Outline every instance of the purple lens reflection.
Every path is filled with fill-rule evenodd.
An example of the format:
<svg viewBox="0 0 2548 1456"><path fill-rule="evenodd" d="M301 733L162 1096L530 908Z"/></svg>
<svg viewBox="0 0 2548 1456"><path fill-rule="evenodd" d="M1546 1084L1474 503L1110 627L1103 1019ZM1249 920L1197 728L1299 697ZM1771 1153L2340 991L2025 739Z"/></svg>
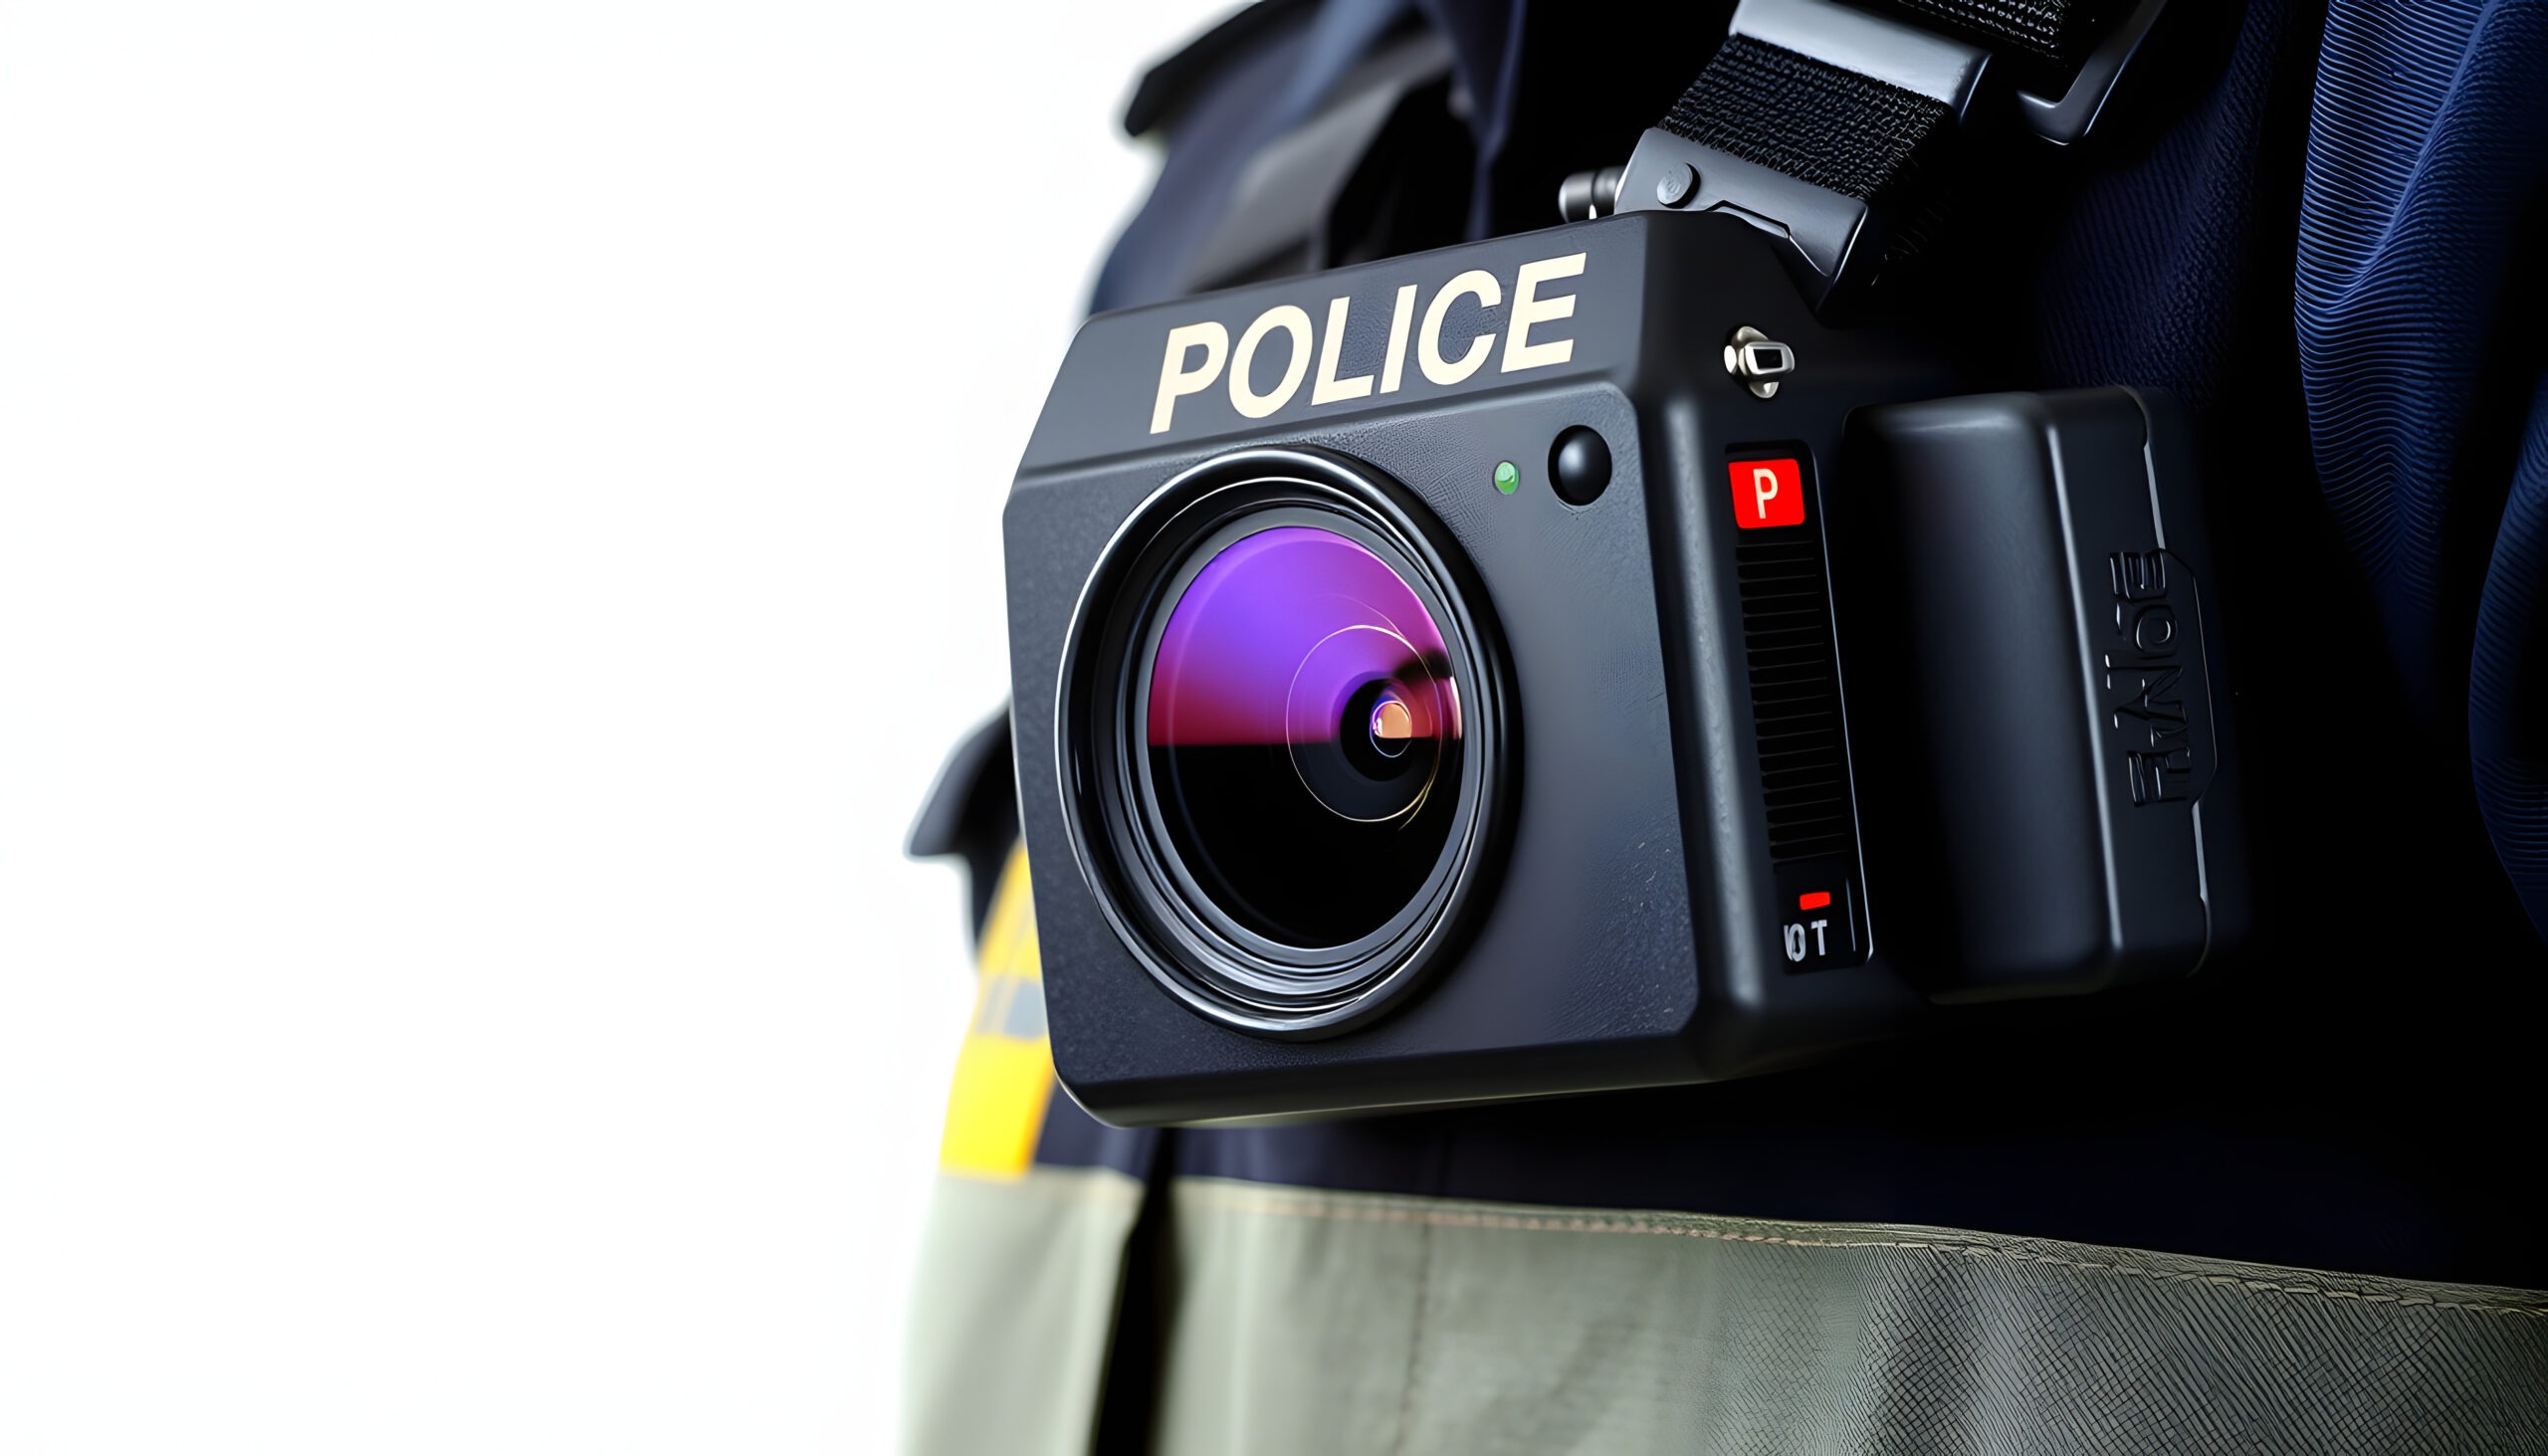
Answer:
<svg viewBox="0 0 2548 1456"><path fill-rule="evenodd" d="M1330 699L1346 681L1363 675L1391 676L1407 661L1441 663L1446 652L1441 634L1417 596L1385 562L1356 540L1314 526L1277 526L1244 537L1217 554L1192 581L1172 611L1154 665L1148 731L1153 746L1286 742L1305 729L1313 737L1335 737L1342 723L1293 724L1294 682L1315 651L1321 660L1307 688ZM1320 651L1331 637L1357 631L1344 647ZM1446 709L1449 734L1458 734L1455 705Z"/></svg>
<svg viewBox="0 0 2548 1456"><path fill-rule="evenodd" d="M1146 748L1158 803L1185 865L1216 903L1259 934L1290 944L1339 944L1379 929L1420 889L1447 837L1452 794L1433 790L1456 779L1461 730L1459 698L1442 632L1417 594L1389 563L1351 536L1313 526L1277 525L1243 536L1205 562L1171 609L1151 666Z"/></svg>
<svg viewBox="0 0 2548 1456"><path fill-rule="evenodd" d="M1379 821L1412 810L1431 787L1431 774L1413 775L1399 759L1433 744L1449 716L1449 694L1432 676L1420 651L1389 627L1366 625L1344 628L1312 647L1293 677L1285 711L1285 741L1305 787L1331 811L1353 820Z"/></svg>

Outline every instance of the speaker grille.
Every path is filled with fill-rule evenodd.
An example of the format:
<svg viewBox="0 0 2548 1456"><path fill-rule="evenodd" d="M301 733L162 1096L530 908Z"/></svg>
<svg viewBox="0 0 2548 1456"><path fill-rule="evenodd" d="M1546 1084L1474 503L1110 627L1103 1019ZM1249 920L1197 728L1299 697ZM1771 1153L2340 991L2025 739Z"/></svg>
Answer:
<svg viewBox="0 0 2548 1456"><path fill-rule="evenodd" d="M1745 532L1735 548L1749 677L1771 850L1775 863L1837 856L1855 859L1855 821L1823 552L1818 533L1807 525Z"/></svg>

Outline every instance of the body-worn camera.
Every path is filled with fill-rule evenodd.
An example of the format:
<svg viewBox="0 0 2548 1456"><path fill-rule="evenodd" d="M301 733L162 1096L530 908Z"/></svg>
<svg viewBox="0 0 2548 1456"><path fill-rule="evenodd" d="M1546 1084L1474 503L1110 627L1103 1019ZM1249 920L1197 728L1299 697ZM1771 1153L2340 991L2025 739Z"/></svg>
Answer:
<svg viewBox="0 0 2548 1456"><path fill-rule="evenodd" d="M1715 1080L1793 1064L1899 1030L1960 1000L2076 993L2192 972L2244 916L2229 735L2189 448L2167 404L2123 390L1954 397L1955 379L1903 336L1818 322L1764 231L1723 215L1635 213L1096 317L1077 336L1031 441L1005 514L1016 754L1057 1071L1092 1113L1133 1124L1301 1115Z"/></svg>

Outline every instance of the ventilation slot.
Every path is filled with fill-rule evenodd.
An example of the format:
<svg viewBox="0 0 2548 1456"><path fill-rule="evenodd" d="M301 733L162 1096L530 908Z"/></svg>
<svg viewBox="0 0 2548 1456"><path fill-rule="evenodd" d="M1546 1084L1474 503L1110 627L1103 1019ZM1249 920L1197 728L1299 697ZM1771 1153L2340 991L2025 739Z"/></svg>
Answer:
<svg viewBox="0 0 2548 1456"><path fill-rule="evenodd" d="M1772 857L1777 864L1835 856L1855 860L1854 815L1823 555L1818 535L1807 525L1745 533L1735 548L1750 686Z"/></svg>

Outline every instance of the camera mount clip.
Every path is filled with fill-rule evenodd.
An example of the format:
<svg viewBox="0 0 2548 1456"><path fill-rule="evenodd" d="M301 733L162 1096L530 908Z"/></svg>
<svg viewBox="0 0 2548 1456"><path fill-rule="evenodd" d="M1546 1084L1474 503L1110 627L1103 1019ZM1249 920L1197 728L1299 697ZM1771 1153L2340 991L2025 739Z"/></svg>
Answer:
<svg viewBox="0 0 2548 1456"><path fill-rule="evenodd" d="M1631 210L1717 212L1742 219L1784 241L1783 257L1808 304L1819 312L1875 284L1886 263L1917 250L1943 208L1942 182L1970 135L2014 123L2047 142L2064 147L2086 139L2165 6L2165 0L2140 0L2118 24L2102 25L2087 0L2044 4L2030 27L1971 0L1906 0L1906 6L1955 27L1952 33L1830 0L1741 0L1723 47L1659 124L1645 131L1626 165L1571 175L1560 188L1560 214L1572 222Z"/></svg>

